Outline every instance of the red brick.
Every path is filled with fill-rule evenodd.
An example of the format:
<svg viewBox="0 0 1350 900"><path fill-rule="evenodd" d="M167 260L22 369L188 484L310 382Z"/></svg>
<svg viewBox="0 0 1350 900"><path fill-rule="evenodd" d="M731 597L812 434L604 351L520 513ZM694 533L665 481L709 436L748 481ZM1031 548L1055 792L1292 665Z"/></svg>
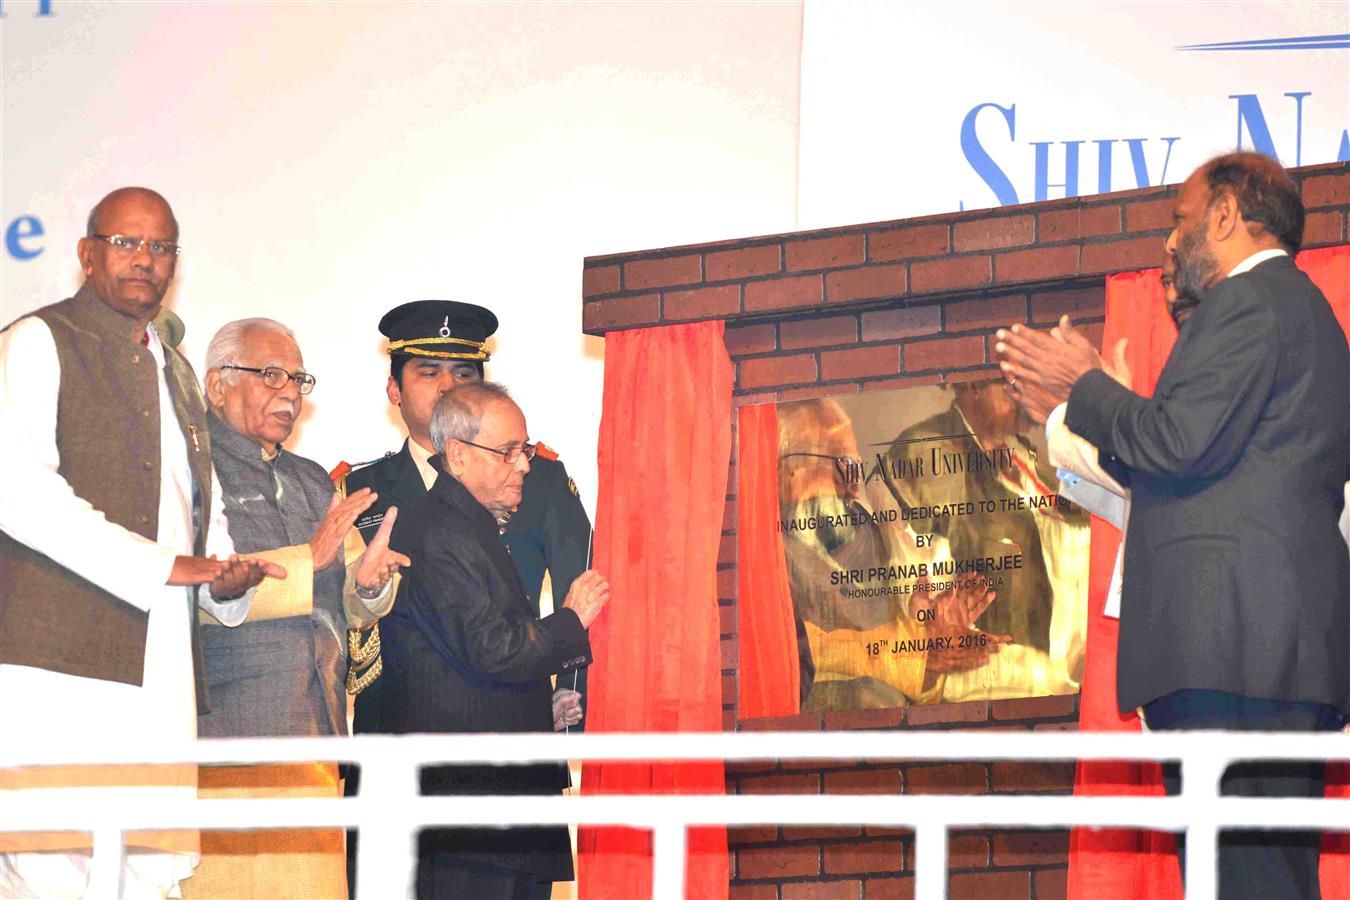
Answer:
<svg viewBox="0 0 1350 900"><path fill-rule="evenodd" d="M839 874L898 873L904 871L903 846L901 840L877 840L823 846L824 872L829 875Z"/></svg>
<svg viewBox="0 0 1350 900"><path fill-rule="evenodd" d="M949 900L1020 900L1031 897L1030 872L991 872L987 873L957 874L950 877L948 896Z"/></svg>
<svg viewBox="0 0 1350 900"><path fill-rule="evenodd" d="M729 779L738 778L744 775L776 771L777 767L777 762L773 760L730 760L725 763L725 770Z"/></svg>
<svg viewBox="0 0 1350 900"><path fill-rule="evenodd" d="M660 322L660 296L654 293L614 299L587 302L583 304L583 330L590 333L625 329Z"/></svg>
<svg viewBox="0 0 1350 900"><path fill-rule="evenodd" d="M737 617L737 612L735 606L725 606L719 608L719 624L720 634L725 635L731 635L736 633Z"/></svg>
<svg viewBox="0 0 1350 900"><path fill-rule="evenodd" d="M778 828L774 826L732 826L727 829L728 844L732 846L773 842L778 840Z"/></svg>
<svg viewBox="0 0 1350 900"><path fill-rule="evenodd" d="M724 710L722 718L722 732L736 732L738 721L735 710Z"/></svg>
<svg viewBox="0 0 1350 900"><path fill-rule="evenodd" d="M1054 323L1063 315L1067 314L1076 319L1083 317L1104 315L1105 303L1104 284L1089 287L1039 292L1031 294L1031 321L1035 323Z"/></svg>
<svg viewBox="0 0 1350 900"><path fill-rule="evenodd" d="M956 223L953 228L953 251L959 253L978 250L996 249L1033 243L1035 239L1035 221L1032 215L1021 215L979 219Z"/></svg>
<svg viewBox="0 0 1350 900"><path fill-rule="evenodd" d="M1067 900L1067 868L1040 870L1034 873L1035 893L1037 900Z"/></svg>
<svg viewBox="0 0 1350 900"><path fill-rule="evenodd" d="M696 284L702 280L702 257L696 254L641 260L625 263L623 275L625 289L634 290L679 285Z"/></svg>
<svg viewBox="0 0 1350 900"><path fill-rule="evenodd" d="M865 258L865 240L863 234L849 234L823 238L789 241L786 245L786 262L788 271L797 271L830 268L862 264Z"/></svg>
<svg viewBox="0 0 1350 900"><path fill-rule="evenodd" d="M1068 209L1045 211L1038 216L1038 241L1043 244L1064 240L1076 240L1119 233L1121 229L1121 208L1115 204L1095 207L1076 207Z"/></svg>
<svg viewBox="0 0 1350 900"><path fill-rule="evenodd" d="M788 760L780 760L781 768L786 771L803 770L819 771L829 769L844 769L855 768L860 764L860 760L822 759L802 759Z"/></svg>
<svg viewBox="0 0 1350 900"><path fill-rule="evenodd" d="M991 260L989 256L980 255L913 263L911 267L910 288L912 292L919 293L954 290L988 284L991 277Z"/></svg>
<svg viewBox="0 0 1350 900"><path fill-rule="evenodd" d="M847 350L822 352L821 357L821 375L823 380L829 381L876 376L893 375L899 373L899 347L893 345L876 347L860 347Z"/></svg>
<svg viewBox="0 0 1350 900"><path fill-rule="evenodd" d="M736 668L738 660L738 645L736 640L732 638L720 640L721 658L721 666L723 670L732 670Z"/></svg>
<svg viewBox="0 0 1350 900"><path fill-rule="evenodd" d="M1077 695L1061 695L1040 697L999 700L991 702L992 717L996 720L1056 718L1073 715L1077 707L1076 703Z"/></svg>
<svg viewBox="0 0 1350 900"><path fill-rule="evenodd" d="M844 394L854 394L859 392L858 384L838 383L832 384L790 389L785 389L779 392L779 402L829 397Z"/></svg>
<svg viewBox="0 0 1350 900"><path fill-rule="evenodd" d="M766 391L746 392L737 390L733 396L733 406L738 407L777 402L777 392L770 390Z"/></svg>
<svg viewBox="0 0 1350 900"><path fill-rule="evenodd" d="M998 867L1035 867L1067 864L1069 848L1069 831L1029 831L997 833L993 834L993 864Z"/></svg>
<svg viewBox="0 0 1350 900"><path fill-rule="evenodd" d="M899 768L886 768L884 769L854 770L839 772L828 772L824 774L824 792L828 794L901 794L904 789L903 776Z"/></svg>
<svg viewBox="0 0 1350 900"><path fill-rule="evenodd" d="M721 702L724 707L737 705L738 696L738 678L734 675L723 675L721 679L722 690L721 694L722 698Z"/></svg>
<svg viewBox="0 0 1350 900"><path fill-rule="evenodd" d="M879 837L912 837L913 833L912 829L898 827L867 825L863 827L865 832L868 836Z"/></svg>
<svg viewBox="0 0 1350 900"><path fill-rule="evenodd" d="M813 845L799 846L745 849L737 851L739 879L779 878L820 874L819 848Z"/></svg>
<svg viewBox="0 0 1350 900"><path fill-rule="evenodd" d="M840 840L859 836L862 828L857 826L839 827L802 826L795 827L783 826L783 840L787 841L808 840Z"/></svg>
<svg viewBox="0 0 1350 900"><path fill-rule="evenodd" d="M781 270L781 247L774 244L708 253L705 260L705 276L707 281L717 281L744 278L777 273Z"/></svg>
<svg viewBox="0 0 1350 900"><path fill-rule="evenodd" d="M1071 762L999 762L992 765L992 785L995 792L1006 793L1067 792L1073 788L1075 765Z"/></svg>
<svg viewBox="0 0 1350 900"><path fill-rule="evenodd" d="M1078 274L1080 248L1077 244L1059 246L1042 247L996 254L994 261L994 281L1000 283L1040 281L1071 276Z"/></svg>
<svg viewBox="0 0 1350 900"><path fill-rule="evenodd" d="M740 285L732 284L682 291L665 291L663 310L665 320L676 320L731 316L740 312Z"/></svg>
<svg viewBox="0 0 1350 900"><path fill-rule="evenodd" d="M1164 251L1164 237L1152 236L1102 243L1089 243L1082 247L1080 270L1083 274L1096 273L1115 273L1156 267L1161 264Z"/></svg>
<svg viewBox="0 0 1350 900"><path fill-rule="evenodd" d="M1084 322L1080 320L1075 323L1078 328L1092 345L1100 352L1102 347L1102 342L1104 334L1104 322Z"/></svg>
<svg viewBox="0 0 1350 900"><path fill-rule="evenodd" d="M914 900L915 894L915 879L911 876L895 878L872 878L865 881L865 897L869 900Z"/></svg>
<svg viewBox="0 0 1350 900"><path fill-rule="evenodd" d="M819 304L823 301L823 280L819 274L752 282L745 285L744 308L746 312L753 312L809 306Z"/></svg>
<svg viewBox="0 0 1350 900"><path fill-rule="evenodd" d="M780 323L780 339L783 350L811 347L836 345L856 342L858 338L858 320L856 316L835 316Z"/></svg>
<svg viewBox="0 0 1350 900"><path fill-rule="evenodd" d="M894 379L872 380L862 383L863 392L881 390L898 390L944 383L944 378L939 374L928 375L904 377Z"/></svg>
<svg viewBox="0 0 1350 900"><path fill-rule="evenodd" d="M729 900L778 900L777 887L772 884L733 884L729 888Z"/></svg>
<svg viewBox="0 0 1350 900"><path fill-rule="evenodd" d="M820 793L820 776L816 774L799 773L801 774L779 774L759 776L748 776L741 779L739 789L740 794L801 794L814 795Z"/></svg>
<svg viewBox="0 0 1350 900"><path fill-rule="evenodd" d="M983 338L976 336L932 340L906 344L903 350L904 369L908 371L919 371L931 369L965 367L985 362L985 350ZM910 721L913 722L913 714L927 707L914 707L910 713Z"/></svg>
<svg viewBox="0 0 1350 900"><path fill-rule="evenodd" d="M985 765L971 763L958 764L912 765L907 768L906 773L910 794L983 794L988 792L988 774Z"/></svg>
<svg viewBox="0 0 1350 900"><path fill-rule="evenodd" d="M1078 731L1078 723L1076 720L1072 722L1059 722L1043 723L1033 726L1031 730L1036 731Z"/></svg>
<svg viewBox="0 0 1350 900"><path fill-rule="evenodd" d="M868 261L887 261L934 256L947 253L949 249L949 226L945 224L932 224L869 233L868 238Z"/></svg>
<svg viewBox="0 0 1350 900"><path fill-rule="evenodd" d="M769 323L748 325L727 325L724 334L724 340L728 353L733 356L769 352L777 349L775 325Z"/></svg>
<svg viewBox="0 0 1350 900"><path fill-rule="evenodd" d="M845 730L884 729L896 727L904 720L904 707L890 709L863 709L824 713L824 726L826 730Z"/></svg>
<svg viewBox="0 0 1350 900"><path fill-rule="evenodd" d="M988 837L980 834L954 834L948 839L948 869L984 868L989 865L990 848Z"/></svg>
<svg viewBox="0 0 1350 900"><path fill-rule="evenodd" d="M786 883L781 886L782 900L858 900L861 896L861 881L849 879L832 881Z"/></svg>
<svg viewBox="0 0 1350 900"><path fill-rule="evenodd" d="M815 356L811 354L799 354L795 355L747 359L739 361L739 387L747 389L789 384L796 384L815 381L817 376L817 366Z"/></svg>
<svg viewBox="0 0 1350 900"><path fill-rule="evenodd" d="M820 726L818 713L804 713L793 716L775 717L767 717L755 719L742 720L739 727L744 731L817 731Z"/></svg>
<svg viewBox="0 0 1350 900"><path fill-rule="evenodd" d="M1021 295L1004 295L963 301L946 305L944 309L945 330L949 332L976 329L995 328L1026 321L1026 298Z"/></svg>
<svg viewBox="0 0 1350 900"><path fill-rule="evenodd" d="M1306 214L1303 242L1303 247L1308 247L1327 244L1336 244L1344 241L1344 234L1343 223L1346 216L1340 211L1326 211L1324 212L1314 212Z"/></svg>
<svg viewBox="0 0 1350 900"><path fill-rule="evenodd" d="M613 265L583 269L583 296L587 298L603 294L614 293L620 289L620 266Z"/></svg>
<svg viewBox="0 0 1350 900"><path fill-rule="evenodd" d="M906 292L906 274L904 265L876 266L826 273L826 294L828 302L834 303L858 300L898 297Z"/></svg>
<svg viewBox="0 0 1350 900"><path fill-rule="evenodd" d="M867 341L892 340L936 333L941 330L941 307L936 305L889 309L862 314L862 340Z"/></svg>
<svg viewBox="0 0 1350 900"><path fill-rule="evenodd" d="M717 577L718 598L734 598L736 594L737 582L735 569L718 570Z"/></svg>
<svg viewBox="0 0 1350 900"><path fill-rule="evenodd" d="M1301 191L1305 207L1310 209L1326 206L1350 204L1350 167L1347 167L1338 173L1308 177L1302 182Z"/></svg>
<svg viewBox="0 0 1350 900"><path fill-rule="evenodd" d="M1126 231L1132 232L1165 230L1171 232L1173 225L1173 212L1176 202L1174 197L1165 197L1157 199L1147 200L1126 204L1124 209Z"/></svg>

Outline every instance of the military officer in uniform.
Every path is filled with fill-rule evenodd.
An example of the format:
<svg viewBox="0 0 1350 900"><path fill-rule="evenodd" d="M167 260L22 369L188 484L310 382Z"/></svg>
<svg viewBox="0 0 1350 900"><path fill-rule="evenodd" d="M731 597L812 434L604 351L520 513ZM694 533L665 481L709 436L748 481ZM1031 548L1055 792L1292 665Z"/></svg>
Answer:
<svg viewBox="0 0 1350 900"><path fill-rule="evenodd" d="M399 508L389 546L402 553L410 538L400 527L416 520L413 510L424 501L436 475L429 462L434 453L430 435L431 415L438 399L459 384L484 381L484 363L490 359L486 342L499 326L495 314L481 306L453 301L429 300L405 303L387 312L378 328L389 341L390 373L386 388L389 401L398 408L409 434L401 449L369 464L341 465L332 473L340 491L352 492L369 486L379 498L355 524L365 539L372 538L389 506ZM554 597L565 597L573 581L588 567L591 526L576 487L554 452L540 444L524 484L522 501L505 526L503 536L530 601L537 609L547 571ZM378 626L350 638L352 670L347 687L356 692L354 730L357 734L379 732L379 632ZM581 668L560 677L554 697L555 728L581 729L587 670ZM355 839L349 831L348 864L350 887L355 890ZM348 779L348 794L355 793L359 778Z"/></svg>

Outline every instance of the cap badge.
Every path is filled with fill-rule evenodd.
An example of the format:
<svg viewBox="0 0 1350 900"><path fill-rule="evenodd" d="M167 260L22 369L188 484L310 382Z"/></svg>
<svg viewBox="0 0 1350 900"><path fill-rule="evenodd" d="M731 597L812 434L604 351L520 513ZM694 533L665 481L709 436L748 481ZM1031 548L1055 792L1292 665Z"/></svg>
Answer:
<svg viewBox="0 0 1350 900"><path fill-rule="evenodd" d="M439 330L440 337L447 338L451 336L452 332L448 325L448 314L444 319L441 327Z"/></svg>

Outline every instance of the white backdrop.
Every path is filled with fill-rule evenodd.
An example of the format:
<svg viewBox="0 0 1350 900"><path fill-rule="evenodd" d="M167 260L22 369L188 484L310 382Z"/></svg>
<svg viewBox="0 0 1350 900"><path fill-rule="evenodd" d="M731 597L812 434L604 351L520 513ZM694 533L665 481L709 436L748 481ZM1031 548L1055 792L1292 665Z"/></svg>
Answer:
<svg viewBox="0 0 1350 900"><path fill-rule="evenodd" d="M1231 95L1247 95L1248 116L1258 102L1275 153L1287 167L1350 159L1350 3L1336 2L948 2L895 3L882 0L814 0L806 5L804 33L799 228L813 228L986 207L1065 196L1067 142L1079 141L1079 194L1099 192L1099 141L1110 141L1110 190L1180 182L1203 160L1237 146L1239 101ZM1180 50L1193 45L1301 38L1336 34L1339 40L1267 44L1268 49ZM1045 198L1036 195L1036 142L1045 143ZM1148 181L1139 184L1127 139L1135 139L1147 169ZM963 146L962 126L972 109L994 103L974 115L974 146ZM982 170L1007 181L1002 200L973 160L983 151ZM1304 93L1300 145L1299 101L1285 95ZM1251 128L1244 123L1243 145L1252 148Z"/></svg>
<svg viewBox="0 0 1350 900"><path fill-rule="evenodd" d="M1110 141L1112 189L1136 187L1132 138L1153 184L1178 181L1200 160L1237 143L1239 95L1250 96L1243 140L1249 145L1254 101L1285 164L1330 162L1350 143L1350 4L1322 3L892 3L837 0L746 3L105 3L70 0L0 0L0 50L3 56L3 177L0 210L3 320L70 294L80 279L74 249L90 204L117 185L146 184L166 194L180 217L184 250L170 303L188 323L186 350L198 365L213 330L231 318L268 314L292 326L319 384L291 447L328 465L371 458L396 447L402 434L383 394L387 362L375 325L383 311L413 298L461 299L490 306L503 322L489 373L514 388L535 436L558 448L593 509L603 343L580 335L581 264L588 255L908 216L1036 199L1036 142L1046 143L1045 182L1065 182L1066 141L1080 141L1079 192L1099 188L1099 141ZM1340 34L1337 49L1181 50L1186 45ZM962 124L980 105L969 138L962 144Z"/></svg>
<svg viewBox="0 0 1350 900"><path fill-rule="evenodd" d="M489 306L502 321L489 374L512 388L527 414L532 435L559 449L593 511L603 342L580 335L583 256L793 228L801 7L797 4L443 4L345 3L157 4L53 2L47 17L36 0L0 0L3 47L3 222L32 214L46 233L19 246L43 252L25 262L3 254L3 320L71 294L81 278L74 249L91 204L124 183L154 186L170 200L181 223L184 250L170 304L187 323L186 350L199 367L210 335L230 318L271 315L296 330L307 365L320 380L290 447L325 464L368 459L397 447L402 433L383 393L388 363L376 325L385 310L412 299L460 299Z"/></svg>

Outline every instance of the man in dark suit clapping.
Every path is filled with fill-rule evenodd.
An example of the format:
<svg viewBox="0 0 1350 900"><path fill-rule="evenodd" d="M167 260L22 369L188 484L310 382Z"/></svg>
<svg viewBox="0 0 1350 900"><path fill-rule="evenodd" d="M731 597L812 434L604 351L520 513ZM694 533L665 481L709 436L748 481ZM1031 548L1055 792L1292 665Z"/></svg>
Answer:
<svg viewBox="0 0 1350 900"><path fill-rule="evenodd" d="M1189 177L1178 194L1167 251L1175 257L1178 289L1201 299L1168 358L1151 399L1136 396L1103 373L1097 351L1064 319L1065 342L1017 326L999 333L998 349L1009 384L1030 381L1067 400L1067 427L1099 448L1101 465L1132 492L1121 609L1117 702L1122 710L1140 708L1153 729L1337 730L1350 710L1350 567L1337 526L1350 467L1350 349L1326 299L1289 258L1300 247L1305 213L1296 187L1275 161L1254 153L1232 153L1209 161ZM1314 833L1226 832L1220 839L1219 884L1223 897L1318 897L1318 835ZM1243 764L1230 767L1223 780L1224 794L1252 796L1321 796L1322 764ZM1174 770L1168 774L1169 792L1178 786Z"/></svg>

